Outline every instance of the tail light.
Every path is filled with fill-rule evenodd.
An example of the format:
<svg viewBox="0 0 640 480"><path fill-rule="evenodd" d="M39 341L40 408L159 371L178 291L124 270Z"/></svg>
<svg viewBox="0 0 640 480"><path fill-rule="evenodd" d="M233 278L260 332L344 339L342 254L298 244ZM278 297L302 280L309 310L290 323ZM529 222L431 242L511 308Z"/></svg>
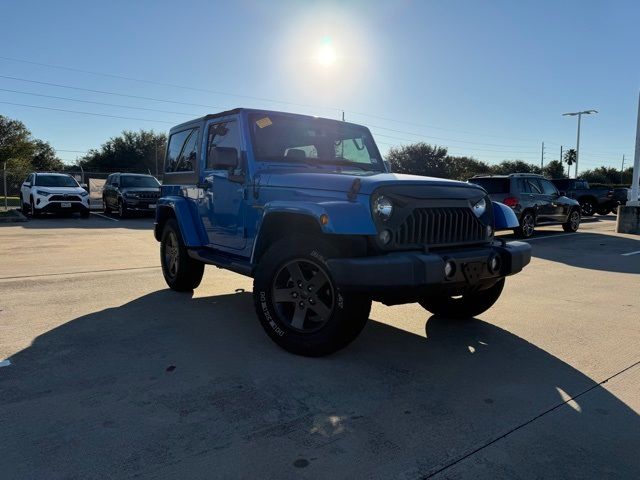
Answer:
<svg viewBox="0 0 640 480"><path fill-rule="evenodd" d="M512 208L513 208L519 203L519 199L516 197L508 197L504 199L502 203Z"/></svg>

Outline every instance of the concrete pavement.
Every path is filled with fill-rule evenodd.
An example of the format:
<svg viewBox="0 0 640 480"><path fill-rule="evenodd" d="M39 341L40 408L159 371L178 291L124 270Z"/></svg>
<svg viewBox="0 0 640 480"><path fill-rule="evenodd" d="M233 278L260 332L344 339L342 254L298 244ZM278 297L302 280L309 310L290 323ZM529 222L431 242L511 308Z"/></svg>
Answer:
<svg viewBox="0 0 640 480"><path fill-rule="evenodd" d="M201 286L191 295L167 291L159 268L158 247L150 231L151 219L134 219L118 222L94 216L90 219L43 219L0 228L0 360L9 359L12 365L0 368L0 468L3 478L467 478L640 477L640 321L640 255L623 256L640 248L640 237L614 233L614 216L585 224L577 235L566 235L557 227L546 227L532 240L534 260L521 274L509 279L499 303L476 320L459 322L432 316L415 304L391 307L374 304L369 325L351 346L327 359L298 358L279 349L264 334L252 310L250 279L208 266Z"/></svg>

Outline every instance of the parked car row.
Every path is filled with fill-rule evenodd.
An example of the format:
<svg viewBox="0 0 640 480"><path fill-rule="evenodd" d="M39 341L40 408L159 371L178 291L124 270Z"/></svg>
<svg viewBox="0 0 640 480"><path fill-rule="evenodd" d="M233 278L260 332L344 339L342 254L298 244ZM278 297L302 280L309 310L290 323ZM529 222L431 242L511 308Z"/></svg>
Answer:
<svg viewBox="0 0 640 480"><path fill-rule="evenodd" d="M469 182L480 186L486 190L492 200L502 203L512 208L519 221L519 226L513 230L515 235L521 238L530 238L534 233L536 225L542 222L551 222L560 223L565 231L574 232L578 230L581 219L581 204L576 200L568 197L556 187L554 183L540 175L532 174L513 174L509 175L490 175L476 176L470 179Z"/></svg>

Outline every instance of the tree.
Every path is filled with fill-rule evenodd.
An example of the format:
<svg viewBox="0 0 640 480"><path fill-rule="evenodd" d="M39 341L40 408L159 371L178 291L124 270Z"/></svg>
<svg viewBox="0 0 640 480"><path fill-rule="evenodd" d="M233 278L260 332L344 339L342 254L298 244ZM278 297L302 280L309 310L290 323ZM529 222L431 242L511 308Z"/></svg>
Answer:
<svg viewBox="0 0 640 480"><path fill-rule="evenodd" d="M520 160L505 160L500 163L496 165L492 166L491 171L492 174L506 175L514 173L533 173L540 174L542 170L538 166L531 164L525 162Z"/></svg>
<svg viewBox="0 0 640 480"><path fill-rule="evenodd" d="M583 178L589 182L593 183L610 184L618 184L621 179L620 171L614 168L602 166L589 170L585 171L581 174L581 178Z"/></svg>
<svg viewBox="0 0 640 480"><path fill-rule="evenodd" d="M98 149L92 149L79 161L85 170L108 172L118 171L141 172L154 172L162 167L155 162L161 163L165 151L167 138L164 133L157 134L153 131L141 130L137 132L124 130L120 136L111 138Z"/></svg>
<svg viewBox="0 0 640 480"><path fill-rule="evenodd" d="M552 179L561 178L566 178L566 176L562 162L558 160L553 160L546 164L543 169L543 175L548 178Z"/></svg>
<svg viewBox="0 0 640 480"><path fill-rule="evenodd" d="M568 177L570 177L571 166L576 162L577 154L576 150L574 149L570 149L564 152L564 162L567 163L568 167Z"/></svg>
<svg viewBox="0 0 640 480"><path fill-rule="evenodd" d="M462 157L448 156L446 159L448 171L448 178L465 181L474 176L477 175L490 173L491 169L489 165L484 162L468 157Z"/></svg>
<svg viewBox="0 0 640 480"><path fill-rule="evenodd" d="M422 142L414 144L391 148L386 158L390 163L394 172L428 176L432 176L444 178L448 178L448 171L446 163L447 149L443 147L434 146Z"/></svg>
<svg viewBox="0 0 640 480"><path fill-rule="evenodd" d="M13 158L18 159L22 159L30 157L33 153L35 148L31 139L31 133L22 122L5 117L0 115L0 163Z"/></svg>
<svg viewBox="0 0 640 480"><path fill-rule="evenodd" d="M55 151L48 142L40 140L33 141L34 148L34 152L31 158L32 169L38 171L55 171L62 170L64 166L63 162L56 156Z"/></svg>

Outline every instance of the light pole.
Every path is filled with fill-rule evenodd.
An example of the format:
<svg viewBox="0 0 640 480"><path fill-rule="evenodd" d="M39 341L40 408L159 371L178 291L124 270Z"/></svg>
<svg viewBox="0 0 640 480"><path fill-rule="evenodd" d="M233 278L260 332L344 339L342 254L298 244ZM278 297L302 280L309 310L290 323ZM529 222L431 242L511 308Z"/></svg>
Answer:
<svg viewBox="0 0 640 480"><path fill-rule="evenodd" d="M578 175L579 148L580 140L580 135L581 117L584 113L584 115L598 113L596 110L588 110L584 111L567 113L564 113L563 116L578 116L577 139L576 145L575 176L577 179Z"/></svg>

